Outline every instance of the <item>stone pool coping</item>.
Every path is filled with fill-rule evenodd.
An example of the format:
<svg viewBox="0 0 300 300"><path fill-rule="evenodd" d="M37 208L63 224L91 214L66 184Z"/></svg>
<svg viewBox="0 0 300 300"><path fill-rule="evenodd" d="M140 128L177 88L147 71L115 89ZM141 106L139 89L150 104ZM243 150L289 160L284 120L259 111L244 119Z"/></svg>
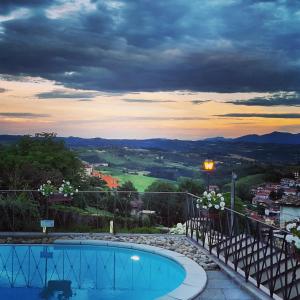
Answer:
<svg viewBox="0 0 300 300"><path fill-rule="evenodd" d="M176 252L153 246L147 245L123 242L118 242L99 240L68 240L61 239L53 241L54 244L75 245L88 245L103 246L120 247L139 250L148 252L160 255L168 258L180 264L184 268L186 272L186 276L182 284L174 290L167 294L159 298L159 300L191 300L197 298L204 289L206 285L207 281L207 277L206 273L202 267L192 260L182 254Z"/></svg>

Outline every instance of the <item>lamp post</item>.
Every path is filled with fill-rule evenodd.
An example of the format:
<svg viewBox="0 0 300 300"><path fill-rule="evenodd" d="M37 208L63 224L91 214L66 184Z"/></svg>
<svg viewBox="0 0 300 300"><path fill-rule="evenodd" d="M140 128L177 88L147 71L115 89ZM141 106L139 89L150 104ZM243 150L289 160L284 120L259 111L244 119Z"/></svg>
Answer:
<svg viewBox="0 0 300 300"><path fill-rule="evenodd" d="M233 228L234 216L234 212L233 212L235 208L235 185L237 177L237 174L233 171L232 170L231 179L231 201L230 203L231 207L230 205L231 211L231 228Z"/></svg>
<svg viewBox="0 0 300 300"><path fill-rule="evenodd" d="M207 176L207 190L209 193L210 183L210 174L213 170L214 172L215 166L215 162L213 160L207 159L203 162L203 170L206 172Z"/></svg>

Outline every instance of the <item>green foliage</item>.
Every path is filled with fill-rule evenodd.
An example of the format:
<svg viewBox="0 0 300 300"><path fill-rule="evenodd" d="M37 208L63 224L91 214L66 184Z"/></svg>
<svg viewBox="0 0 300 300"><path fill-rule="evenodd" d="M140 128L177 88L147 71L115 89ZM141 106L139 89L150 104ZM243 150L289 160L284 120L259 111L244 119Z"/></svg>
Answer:
<svg viewBox="0 0 300 300"><path fill-rule="evenodd" d="M195 195L199 196L202 195L205 190L205 188L201 181L197 180L189 179L184 179L179 182L178 189L179 192L188 192Z"/></svg>
<svg viewBox="0 0 300 300"><path fill-rule="evenodd" d="M177 190L175 185L171 183L165 181L161 181L159 180L154 182L146 189L145 193L146 192L176 192L176 190Z"/></svg>
<svg viewBox="0 0 300 300"><path fill-rule="evenodd" d="M254 174L256 175L251 175L239 178L236 182L236 194L242 199L246 202L251 202L252 199L251 190L252 187L260 184L266 182L267 178L267 174ZM223 190L226 191L230 191L230 188L231 184L228 184L224 186Z"/></svg>
<svg viewBox="0 0 300 300"><path fill-rule="evenodd" d="M238 212L243 213L245 212L245 204L237 195L235 198L235 205L234 210ZM231 195L228 191L228 193L224 193L225 203L227 208L230 208L231 206Z"/></svg>
<svg viewBox="0 0 300 300"><path fill-rule="evenodd" d="M35 189L48 180L50 180L56 185L60 184L64 178L77 185L81 182L82 174L82 166L80 161L72 151L65 147L64 143L55 139L55 134L37 134L36 137L25 136L16 144L0 148L0 184L2 189Z"/></svg>
<svg viewBox="0 0 300 300"><path fill-rule="evenodd" d="M177 188L175 185L168 182L160 181L156 181L148 187L144 196L143 195L144 206L147 209L155 211L159 223L165 226L171 227L179 222L182 222L183 218L184 207L185 201L184 194L176 194ZM158 193L160 192L169 192L167 193Z"/></svg>
<svg viewBox="0 0 300 300"><path fill-rule="evenodd" d="M39 207L37 202L30 199L26 193L18 194L14 194L13 193L6 195L0 195L0 216L1 214L0 223L0 231L10 231L33 230L37 229L39 225L38 221L40 218Z"/></svg>
<svg viewBox="0 0 300 300"><path fill-rule="evenodd" d="M84 176L80 186L80 190L88 190L90 191L99 190L103 191L106 190L108 191L109 189L106 183L106 182L99 178L98 177Z"/></svg>
<svg viewBox="0 0 300 300"><path fill-rule="evenodd" d="M122 185L118 187L118 191L133 191L137 192L137 190L131 181L127 180L127 181L122 184Z"/></svg>

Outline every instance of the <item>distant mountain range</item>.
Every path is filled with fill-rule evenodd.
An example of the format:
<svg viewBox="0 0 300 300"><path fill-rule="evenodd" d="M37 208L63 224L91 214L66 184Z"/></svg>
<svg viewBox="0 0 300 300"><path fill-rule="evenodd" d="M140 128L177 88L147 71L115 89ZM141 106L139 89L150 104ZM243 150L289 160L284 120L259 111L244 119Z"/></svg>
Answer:
<svg viewBox="0 0 300 300"><path fill-rule="evenodd" d="M60 140L64 140L67 145L71 147L120 147L139 148L148 149L179 150L191 150L208 143L242 143L271 144L300 145L300 133L296 134L281 132L274 132L264 135L247 135L236 138L213 137L202 140L194 141L167 139L146 139L142 140L126 139L114 139L92 138L68 137L56 137ZM21 135L0 135L0 143L10 143L15 142L21 138Z"/></svg>
<svg viewBox="0 0 300 300"><path fill-rule="evenodd" d="M237 138L232 139L228 138L221 137L217 137L205 139L205 141L224 142L240 142L255 143L259 143L263 144L267 143L272 144L290 144L295 145L300 144L300 133L296 134L289 133L285 132L276 132L276 131L271 133L262 135L257 135L255 134L242 136Z"/></svg>

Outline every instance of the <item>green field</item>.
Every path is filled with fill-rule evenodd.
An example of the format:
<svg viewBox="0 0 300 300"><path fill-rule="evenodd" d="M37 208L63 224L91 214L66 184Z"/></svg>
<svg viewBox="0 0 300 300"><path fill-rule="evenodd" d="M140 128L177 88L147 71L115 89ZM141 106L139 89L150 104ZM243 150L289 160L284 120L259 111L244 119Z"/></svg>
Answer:
<svg viewBox="0 0 300 300"><path fill-rule="evenodd" d="M155 181L160 179L157 178L139 175L127 174L126 173L124 174L114 176L117 177L119 179L121 184L127 181L131 181L135 187L139 192L142 192L146 190L148 186L149 186Z"/></svg>

